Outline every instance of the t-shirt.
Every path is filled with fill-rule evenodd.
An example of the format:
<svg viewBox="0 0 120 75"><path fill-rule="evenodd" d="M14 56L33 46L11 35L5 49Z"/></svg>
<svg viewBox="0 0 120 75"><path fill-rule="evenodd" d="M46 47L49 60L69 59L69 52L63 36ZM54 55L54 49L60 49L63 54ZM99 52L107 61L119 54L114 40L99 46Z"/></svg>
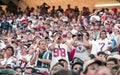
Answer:
<svg viewBox="0 0 120 75"><path fill-rule="evenodd" d="M112 45L112 41L106 38L105 39L101 40L103 39L96 40L97 44L96 42L97 48L98 53L100 51L104 51L111 47Z"/></svg>
<svg viewBox="0 0 120 75"><path fill-rule="evenodd" d="M2 21L1 26L4 30L9 30L11 27L9 23L7 22L3 22Z"/></svg>
<svg viewBox="0 0 120 75"><path fill-rule="evenodd" d="M22 56L24 55L20 55L17 59L17 66L19 66L24 69L24 67L25 69L27 65L31 58L30 59L29 54L25 54L27 55ZM28 62L26 62L21 59L25 58Z"/></svg>
<svg viewBox="0 0 120 75"><path fill-rule="evenodd" d="M6 47L5 43L1 40L0 41L0 49L2 49Z"/></svg>
<svg viewBox="0 0 120 75"><path fill-rule="evenodd" d="M39 57L37 58L46 59L51 59L51 55L49 51L45 51L37 56ZM49 68L49 65L45 63L43 63L39 61L37 61L37 67L42 68Z"/></svg>
<svg viewBox="0 0 120 75"><path fill-rule="evenodd" d="M83 45L83 42L78 42L77 45L74 57L77 57L83 60L84 62L85 58L87 58L89 54L87 50Z"/></svg>
<svg viewBox="0 0 120 75"><path fill-rule="evenodd" d="M92 45L91 54L97 55L97 51L98 53L97 48L97 42L94 40L90 41L90 42Z"/></svg>
<svg viewBox="0 0 120 75"><path fill-rule="evenodd" d="M3 65L8 65L8 64L12 66L12 67L16 65L14 61L16 58L12 56L11 57L7 59L8 58L4 58L3 62L2 60L1 63Z"/></svg>

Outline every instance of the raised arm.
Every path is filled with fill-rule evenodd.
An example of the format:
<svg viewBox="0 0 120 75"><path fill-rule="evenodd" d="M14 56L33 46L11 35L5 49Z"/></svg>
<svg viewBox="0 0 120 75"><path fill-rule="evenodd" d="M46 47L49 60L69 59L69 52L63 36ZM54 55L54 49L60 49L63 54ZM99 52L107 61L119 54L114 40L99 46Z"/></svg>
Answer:
<svg viewBox="0 0 120 75"><path fill-rule="evenodd" d="M83 36L83 44L87 49L91 50L92 46L92 45L88 40L89 37L85 34L87 33L84 33Z"/></svg>

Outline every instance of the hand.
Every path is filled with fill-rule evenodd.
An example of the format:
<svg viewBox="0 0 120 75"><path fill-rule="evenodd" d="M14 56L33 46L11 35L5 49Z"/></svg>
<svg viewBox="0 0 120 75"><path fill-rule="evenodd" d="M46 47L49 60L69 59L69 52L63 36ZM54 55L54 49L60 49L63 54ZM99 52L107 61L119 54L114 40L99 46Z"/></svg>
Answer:
<svg viewBox="0 0 120 75"><path fill-rule="evenodd" d="M59 38L60 36L57 34L55 37L55 41L54 39L55 43Z"/></svg>
<svg viewBox="0 0 120 75"><path fill-rule="evenodd" d="M39 58L36 59L39 61L41 61L41 59Z"/></svg>
<svg viewBox="0 0 120 75"><path fill-rule="evenodd" d="M27 62L26 58L22 58L22 61Z"/></svg>
<svg viewBox="0 0 120 75"><path fill-rule="evenodd" d="M40 54L39 53L36 49L34 53L36 54L34 55L36 55Z"/></svg>

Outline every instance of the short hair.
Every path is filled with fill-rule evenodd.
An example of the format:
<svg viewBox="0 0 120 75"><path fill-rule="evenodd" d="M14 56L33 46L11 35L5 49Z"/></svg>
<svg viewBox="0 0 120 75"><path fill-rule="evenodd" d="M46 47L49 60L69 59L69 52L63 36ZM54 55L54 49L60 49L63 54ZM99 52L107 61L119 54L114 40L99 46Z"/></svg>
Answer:
<svg viewBox="0 0 120 75"><path fill-rule="evenodd" d="M6 49L6 51L9 47L12 51L12 55L14 55L14 48L12 46L7 46Z"/></svg>
<svg viewBox="0 0 120 75"><path fill-rule="evenodd" d="M90 54L89 57L92 59L96 58L94 54Z"/></svg>
<svg viewBox="0 0 120 75"><path fill-rule="evenodd" d="M109 70L110 74L108 75L114 75L113 71L105 66L100 66L102 67L99 67L97 72L98 72L103 69L105 69Z"/></svg>
<svg viewBox="0 0 120 75"><path fill-rule="evenodd" d="M120 67L118 66L120 65L116 65L112 67L111 71L112 71L114 75L118 75L116 73L116 71L118 71Z"/></svg>
<svg viewBox="0 0 120 75"><path fill-rule="evenodd" d="M59 65L63 67L65 66L61 63L59 62L57 62L54 66L53 64L52 70L53 70L55 66Z"/></svg>
<svg viewBox="0 0 120 75"><path fill-rule="evenodd" d="M64 67L64 65L62 63L58 62L54 65L53 66L50 72L50 75L52 75L61 69L65 68ZM61 67L60 69L60 67L58 68L55 67L58 65L62 66Z"/></svg>
<svg viewBox="0 0 120 75"><path fill-rule="evenodd" d="M107 32L104 30L103 29L100 33L100 37L101 35L101 34L103 31L106 35Z"/></svg>
<svg viewBox="0 0 120 75"><path fill-rule="evenodd" d="M76 62L71 65L71 69L73 69L75 65L80 65L82 69L83 65L83 64L79 62Z"/></svg>
<svg viewBox="0 0 120 75"><path fill-rule="evenodd" d="M117 63L117 59L115 58L110 58L106 61L113 61L116 65Z"/></svg>
<svg viewBox="0 0 120 75"><path fill-rule="evenodd" d="M44 40L40 40L38 44L40 45L42 41L43 42L47 43L46 40L42 39Z"/></svg>
<svg viewBox="0 0 120 75"><path fill-rule="evenodd" d="M63 59L59 59L61 60L58 60L58 62L64 61L65 62L68 64L67 60Z"/></svg>
<svg viewBox="0 0 120 75"><path fill-rule="evenodd" d="M101 55L99 54L106 55L105 52L101 51L97 53L97 56Z"/></svg>

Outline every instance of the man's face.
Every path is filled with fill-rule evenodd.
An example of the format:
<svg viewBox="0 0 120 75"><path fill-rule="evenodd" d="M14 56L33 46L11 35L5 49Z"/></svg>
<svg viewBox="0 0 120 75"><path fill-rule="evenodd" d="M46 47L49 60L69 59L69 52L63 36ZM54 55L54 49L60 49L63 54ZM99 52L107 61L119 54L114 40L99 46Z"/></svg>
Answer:
<svg viewBox="0 0 120 75"><path fill-rule="evenodd" d="M94 75L97 70L98 66L98 64L94 63L90 65L86 68L88 69L86 74L84 75Z"/></svg>
<svg viewBox="0 0 120 75"><path fill-rule="evenodd" d="M105 27L105 29L109 29L110 27L111 26L107 24L103 27Z"/></svg>
<svg viewBox="0 0 120 75"><path fill-rule="evenodd" d="M13 49L9 48L6 50L6 54L11 56L12 54L12 50Z"/></svg>
<svg viewBox="0 0 120 75"><path fill-rule="evenodd" d="M98 27L100 26L94 26L94 31L97 32L98 32L100 28Z"/></svg>
<svg viewBox="0 0 120 75"><path fill-rule="evenodd" d="M97 71L95 75L112 75L110 71L110 69L105 67L106 68L102 68Z"/></svg>
<svg viewBox="0 0 120 75"><path fill-rule="evenodd" d="M47 45L46 46L46 42L42 41L39 46L42 50L45 50Z"/></svg>
<svg viewBox="0 0 120 75"><path fill-rule="evenodd" d="M101 39L105 39L106 37L106 33L105 32L101 32L100 37Z"/></svg>
<svg viewBox="0 0 120 75"><path fill-rule="evenodd" d="M106 59L104 54L100 54L100 55L96 57L100 60L101 60L105 61Z"/></svg>
<svg viewBox="0 0 120 75"><path fill-rule="evenodd" d="M107 67L109 68L111 68L116 65L115 64L113 61L107 61Z"/></svg>
<svg viewBox="0 0 120 75"><path fill-rule="evenodd" d="M18 68L19 69L16 69L17 74L22 75L22 69Z"/></svg>

